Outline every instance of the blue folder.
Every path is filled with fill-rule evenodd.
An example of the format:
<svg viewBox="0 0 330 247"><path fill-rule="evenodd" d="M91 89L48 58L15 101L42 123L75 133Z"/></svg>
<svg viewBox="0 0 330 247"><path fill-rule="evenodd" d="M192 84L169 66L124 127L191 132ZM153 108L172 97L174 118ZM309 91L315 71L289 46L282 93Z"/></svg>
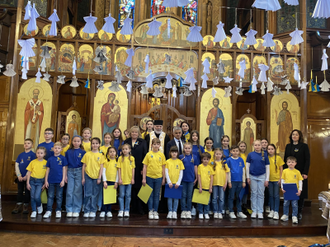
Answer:
<svg viewBox="0 0 330 247"><path fill-rule="evenodd" d="M175 186L174 184L171 190L171 187L170 189L168 184L166 184L165 187L164 197L167 198L177 199L181 199L182 195L182 185L181 185L176 189L175 190Z"/></svg>
<svg viewBox="0 0 330 247"><path fill-rule="evenodd" d="M299 196L296 195L296 194L298 191L296 183L284 183L283 185L283 189L287 192L284 193L284 200L299 200Z"/></svg>

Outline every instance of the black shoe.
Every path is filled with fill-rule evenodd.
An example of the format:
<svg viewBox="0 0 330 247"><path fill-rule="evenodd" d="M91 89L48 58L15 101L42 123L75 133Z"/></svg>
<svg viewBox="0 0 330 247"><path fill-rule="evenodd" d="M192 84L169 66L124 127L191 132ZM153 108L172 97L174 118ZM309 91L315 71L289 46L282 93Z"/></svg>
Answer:
<svg viewBox="0 0 330 247"><path fill-rule="evenodd" d="M16 204L15 208L12 210L12 214L17 214L21 212L22 210L22 204Z"/></svg>
<svg viewBox="0 0 330 247"><path fill-rule="evenodd" d="M302 220L302 213L299 213L298 216L298 220Z"/></svg>
<svg viewBox="0 0 330 247"><path fill-rule="evenodd" d="M23 214L29 214L28 205L29 204L24 204L23 207Z"/></svg>

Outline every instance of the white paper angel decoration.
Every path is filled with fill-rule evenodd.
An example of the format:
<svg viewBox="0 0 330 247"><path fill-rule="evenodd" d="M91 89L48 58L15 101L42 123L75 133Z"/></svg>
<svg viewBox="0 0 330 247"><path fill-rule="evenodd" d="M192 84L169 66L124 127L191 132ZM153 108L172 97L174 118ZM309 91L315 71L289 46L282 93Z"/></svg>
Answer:
<svg viewBox="0 0 330 247"><path fill-rule="evenodd" d="M287 75L281 77L282 81L281 80L280 85L288 85L286 84L290 82L289 81Z"/></svg>
<svg viewBox="0 0 330 247"><path fill-rule="evenodd" d="M25 11L24 20L29 20L31 17L31 12L32 8L31 1L28 1L26 7L25 6Z"/></svg>
<svg viewBox="0 0 330 247"><path fill-rule="evenodd" d="M244 80L245 75L246 63L245 59L244 59L240 61L239 64L240 66L238 74L242 80L243 78Z"/></svg>
<svg viewBox="0 0 330 247"><path fill-rule="evenodd" d="M225 66L223 62L222 63L222 59L220 59L219 63L217 65L217 69L220 74L226 73L225 72Z"/></svg>
<svg viewBox="0 0 330 247"><path fill-rule="evenodd" d="M66 76L64 75L59 75L57 81L57 83L61 84L65 84L65 81L64 80Z"/></svg>
<svg viewBox="0 0 330 247"><path fill-rule="evenodd" d="M260 70L260 75L259 73L258 81L263 82L267 82L267 78L266 71L270 68L267 65L263 64L259 64L258 66Z"/></svg>
<svg viewBox="0 0 330 247"><path fill-rule="evenodd" d="M92 70L97 73L101 73L103 71L103 67L100 65L99 65L95 66L96 67Z"/></svg>
<svg viewBox="0 0 330 247"><path fill-rule="evenodd" d="M44 58L50 58L50 51L52 48L46 45L40 47L42 51L41 50L40 56Z"/></svg>
<svg viewBox="0 0 330 247"><path fill-rule="evenodd" d="M216 42L220 42L225 39L226 39L226 35L224 29L224 23L222 23L221 20L217 26L217 31L216 33L213 41Z"/></svg>
<svg viewBox="0 0 330 247"><path fill-rule="evenodd" d="M37 25L36 19L40 16L37 11L35 7L35 3L33 3L33 6L31 10L31 13L29 21L27 28L27 31L31 31L30 32L34 31L38 28Z"/></svg>
<svg viewBox="0 0 330 247"><path fill-rule="evenodd" d="M240 34L241 29L237 27L237 24L235 24L234 28L233 28L229 31L232 33L232 37L231 38L230 43L236 43L242 40L242 38Z"/></svg>
<svg viewBox="0 0 330 247"><path fill-rule="evenodd" d="M216 77L214 77L212 81L213 81L213 85L218 85L219 83L219 79L216 75Z"/></svg>
<svg viewBox="0 0 330 247"><path fill-rule="evenodd" d="M204 68L203 71L203 73L210 73L210 64L208 59L206 58L205 58L202 64Z"/></svg>
<svg viewBox="0 0 330 247"><path fill-rule="evenodd" d="M133 81L129 80L126 86L126 90L127 92L131 92L132 90L132 82Z"/></svg>
<svg viewBox="0 0 330 247"><path fill-rule="evenodd" d="M265 85L263 81L262 84L260 88L261 90L261 94L264 95L265 93L266 86Z"/></svg>
<svg viewBox="0 0 330 247"><path fill-rule="evenodd" d="M265 35L263 37L264 40L263 45L265 47L271 47L275 46L275 42L273 40L273 34L269 33L269 31L267 30Z"/></svg>
<svg viewBox="0 0 330 247"><path fill-rule="evenodd" d="M322 92L329 92L330 90L330 85L326 79L324 79L324 81L318 86L320 87Z"/></svg>
<svg viewBox="0 0 330 247"><path fill-rule="evenodd" d="M258 82L255 77L254 75L253 78L253 79L251 83L252 87L252 89L251 87L252 92L257 92L257 86Z"/></svg>
<svg viewBox="0 0 330 247"><path fill-rule="evenodd" d="M304 41L301 35L303 34L303 31L297 29L299 28L296 28L295 31L291 32L290 35L292 38L290 42L291 45L294 45L299 44L303 42L304 42Z"/></svg>
<svg viewBox="0 0 330 247"><path fill-rule="evenodd" d="M45 70L47 66L46 64L46 60L44 57L41 62L40 67L42 72L46 72L46 70Z"/></svg>
<svg viewBox="0 0 330 247"><path fill-rule="evenodd" d="M204 73L202 77L201 77L203 81L202 82L202 86L201 87L206 89L207 87L207 82L209 79L207 75L205 74Z"/></svg>
<svg viewBox="0 0 330 247"><path fill-rule="evenodd" d="M318 0L315 6L312 17L315 18L329 18L330 16L330 4L328 0Z"/></svg>
<svg viewBox="0 0 330 247"><path fill-rule="evenodd" d="M107 61L109 59L106 56L107 51L105 46L98 46L95 51L95 55L96 55L94 59L95 62L98 63L102 63Z"/></svg>
<svg viewBox="0 0 330 247"><path fill-rule="evenodd" d="M159 98L163 96L162 89L162 87L161 86L157 86L156 85L155 90L153 94L154 97Z"/></svg>
<svg viewBox="0 0 330 247"><path fill-rule="evenodd" d="M111 13L109 13L109 16L104 18L105 22L105 23L102 28L103 31L107 33L113 33L111 34L115 33L114 24L114 22L117 20L111 16Z"/></svg>
<svg viewBox="0 0 330 247"><path fill-rule="evenodd" d="M217 91L216 90L213 86L212 88L212 93L211 91L212 95L212 98L215 98L216 96Z"/></svg>
<svg viewBox="0 0 330 247"><path fill-rule="evenodd" d="M307 89L307 85L310 83L308 82L303 81L302 80L300 89L303 90L303 89Z"/></svg>
<svg viewBox="0 0 330 247"><path fill-rule="evenodd" d="M75 57L72 65L72 74L75 75L76 74L77 66L76 62L76 58Z"/></svg>
<svg viewBox="0 0 330 247"><path fill-rule="evenodd" d="M133 66L132 65L132 59L134 55L135 51L134 53L134 48L130 48L132 49L126 49L126 54L127 52L128 56L124 64L129 67Z"/></svg>
<svg viewBox="0 0 330 247"><path fill-rule="evenodd" d="M147 89L146 84L142 85L141 88L140 93L143 94L148 94L149 92L148 91L148 87Z"/></svg>
<svg viewBox="0 0 330 247"><path fill-rule="evenodd" d="M192 42L198 42L203 41L203 38L201 34L200 33L200 32L202 28L203 27L197 26L191 26L193 27L189 27L190 32L187 37L186 40Z"/></svg>
<svg viewBox="0 0 330 247"><path fill-rule="evenodd" d="M173 89L173 98L176 98L177 96L177 87L175 86L174 85L172 91Z"/></svg>
<svg viewBox="0 0 330 247"><path fill-rule="evenodd" d="M153 79L152 72L151 69L147 77L146 78L146 87L149 88L153 88Z"/></svg>
<svg viewBox="0 0 330 247"><path fill-rule="evenodd" d="M147 35L154 36L156 36L160 34L159 26L160 27L162 23L162 22L156 20L156 18L153 18L153 21L149 23L148 24L149 28L147 32Z"/></svg>
<svg viewBox="0 0 330 247"><path fill-rule="evenodd" d="M111 91L114 92L119 92L121 89L118 82L116 81L112 81L111 86L107 88ZM102 86L104 82L102 80Z"/></svg>
<svg viewBox="0 0 330 247"><path fill-rule="evenodd" d="M43 73L43 80L50 82L49 81L51 75L49 74L48 73L47 71L44 75Z"/></svg>
<svg viewBox="0 0 330 247"><path fill-rule="evenodd" d="M282 89L276 86L274 86L274 90L273 95L277 95L277 96L282 94L284 93L280 90Z"/></svg>
<svg viewBox="0 0 330 247"><path fill-rule="evenodd" d="M149 63L150 61L149 54L147 54L144 60L145 64L145 73L148 73L149 69Z"/></svg>
<svg viewBox="0 0 330 247"><path fill-rule="evenodd" d="M166 77L166 81L165 88L167 89L171 89L172 87L172 82L171 81L173 77L171 76L169 72L168 73Z"/></svg>
<svg viewBox="0 0 330 247"><path fill-rule="evenodd" d="M225 90L225 94L224 97L230 97L231 96L231 92L232 88L233 87L229 86L224 89Z"/></svg>
<svg viewBox="0 0 330 247"><path fill-rule="evenodd" d="M285 0L283 1L289 5L295 6L299 5L299 1L297 0Z"/></svg>
<svg viewBox="0 0 330 247"><path fill-rule="evenodd" d="M323 49L323 54L321 59L322 61L321 71L324 71L328 69L328 61L327 63L328 56L326 52L326 49Z"/></svg>
<svg viewBox="0 0 330 247"><path fill-rule="evenodd" d="M236 89L235 93L238 95L243 95L244 89L241 87L236 87Z"/></svg>
<svg viewBox="0 0 330 247"><path fill-rule="evenodd" d="M98 31L95 25L96 20L97 22L97 17L92 16L92 13L90 13L90 16L88 16L84 17L84 19L86 23L83 29L83 32L86 33L90 34L95 33L99 32Z"/></svg>
<svg viewBox="0 0 330 247"><path fill-rule="evenodd" d="M12 76L16 75L16 71L15 73L13 64L7 64L6 67L6 71L3 72L4 75L8 77L14 77Z"/></svg>
<svg viewBox="0 0 330 247"><path fill-rule="evenodd" d="M57 36L57 22L58 22L61 20L58 18L57 11L55 8L53 11L53 14L48 18L51 22L51 27L49 31L49 36Z"/></svg>
<svg viewBox="0 0 330 247"><path fill-rule="evenodd" d="M28 72L26 68L24 66L21 71L22 73L22 74L21 78L25 80L27 79L27 72Z"/></svg>
<svg viewBox="0 0 330 247"><path fill-rule="evenodd" d="M191 96L193 93L188 89L190 88L184 87L183 95L187 97Z"/></svg>
<svg viewBox="0 0 330 247"><path fill-rule="evenodd" d="M234 78L231 78L227 76L227 77L224 78L224 82L226 83L230 83L233 79Z"/></svg>
<svg viewBox="0 0 330 247"><path fill-rule="evenodd" d="M70 87L79 87L79 82L78 84L76 76L73 76L72 81L71 79Z"/></svg>
<svg viewBox="0 0 330 247"><path fill-rule="evenodd" d="M124 22L122 28L120 31L121 34L124 35L131 35L133 32L132 26L131 25L132 19L128 17L124 20Z"/></svg>
<svg viewBox="0 0 330 247"><path fill-rule="evenodd" d="M271 92L273 90L273 86L274 84L270 78L268 78L267 85L267 92Z"/></svg>
<svg viewBox="0 0 330 247"><path fill-rule="evenodd" d="M116 67L115 77L118 84L119 83L120 84L122 80L123 77L120 71L121 70L116 69L118 68Z"/></svg>
<svg viewBox="0 0 330 247"><path fill-rule="evenodd" d="M101 90L101 92L104 88L104 81L102 80L97 81L98 85L97 84L97 89ZM111 85L109 88L110 90Z"/></svg>
<svg viewBox="0 0 330 247"><path fill-rule="evenodd" d="M252 45L257 44L257 42L255 36L257 33L258 32L252 29L251 29L245 34L246 36L245 44L248 45Z"/></svg>
<svg viewBox="0 0 330 247"><path fill-rule="evenodd" d="M287 94L289 94L289 90L292 88L290 82L286 84L288 85L285 86L286 91L287 89Z"/></svg>
<svg viewBox="0 0 330 247"><path fill-rule="evenodd" d="M255 1L252 6L253 7L260 9L263 9L267 11L276 11L280 9L281 9L281 5L280 5L278 0L255 0Z"/></svg>
<svg viewBox="0 0 330 247"><path fill-rule="evenodd" d="M130 80L133 80L134 78L134 74L135 74L134 70L130 69L126 75Z"/></svg>
<svg viewBox="0 0 330 247"><path fill-rule="evenodd" d="M301 79L299 71L299 67L297 63L294 63L294 78L297 82L298 83L298 87L302 86L300 84ZM289 80L286 81L289 83Z"/></svg>
<svg viewBox="0 0 330 247"><path fill-rule="evenodd" d="M19 45L21 46L21 50L19 54L24 57L31 57L35 56L35 53L32 48L35 44L35 39L33 38L29 38L31 39L23 40L18 40Z"/></svg>
<svg viewBox="0 0 330 247"><path fill-rule="evenodd" d="M196 86L195 83L197 82L191 82L189 88L190 91L195 91L196 90Z"/></svg>

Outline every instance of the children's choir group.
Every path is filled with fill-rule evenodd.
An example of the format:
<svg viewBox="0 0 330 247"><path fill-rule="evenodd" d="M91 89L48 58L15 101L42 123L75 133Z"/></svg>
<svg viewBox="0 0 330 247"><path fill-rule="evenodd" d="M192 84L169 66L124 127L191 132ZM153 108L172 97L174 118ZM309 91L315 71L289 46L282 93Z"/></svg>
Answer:
<svg viewBox="0 0 330 247"><path fill-rule="evenodd" d="M142 169L136 170L135 159L131 153L131 145L123 142L122 132L118 127L110 133L105 133L102 141L96 137L92 138L92 130L86 127L82 132L82 137L77 135L70 138L69 134L64 134L59 142L53 143L54 131L49 127L44 132L45 142L40 143L34 154L32 150L33 144L32 139L26 139L24 143L25 151L18 156L16 161L15 170L17 177L18 192L16 208L11 213L29 213L28 208L30 197L32 210L31 219L44 211L41 202L41 192L47 188L47 208L43 218L49 218L53 210L54 197L56 197L56 218L61 218L62 202L65 206L67 217L79 217L81 210L84 217L96 217L96 212L100 210L99 217L112 217L111 204L103 205L103 188L114 185L115 190L119 187L118 201L119 205L119 212L117 217L130 217L131 194L132 186L135 182L135 172L142 174L142 186L149 185L153 190L148 202L148 219L159 219L158 208L160 202L162 185L167 183L170 188L177 188L182 184L181 213L180 217L184 219L191 219L195 209L192 200L193 191L196 187L201 194L203 190L210 193L210 201L208 205L197 204L199 219L210 219L210 211L215 219L222 219L225 212L232 218L247 218L242 209L242 204L246 204L248 192L240 198L241 190L249 184L251 192L251 205L252 211L251 218L263 219L265 187L268 187L270 212L267 217L279 220L279 189L286 183L296 183L299 197L302 190L302 176L295 166L297 162L296 158L291 156L286 159L287 169L283 170L284 161L276 152L275 144L268 144L266 139L254 141L253 145L254 151L246 155L246 143L241 142L236 146L229 147L229 137L225 134L221 140L222 147L213 148L213 138L207 137L204 142L204 147L200 145L198 131L189 131L189 124L184 122L180 127L174 127L173 131L174 139L173 146L164 147L164 136L155 131L159 138L155 137L152 121L147 123L148 130L141 136L148 137L150 150L143 158ZM167 198L168 219L177 219L179 200ZM292 200L292 223L298 223L298 200ZM288 221L290 201L284 200L282 221ZM139 128L135 125L129 132L137 134L141 137ZM236 197L236 215L234 211L234 202ZM166 149L165 156L162 151Z"/></svg>

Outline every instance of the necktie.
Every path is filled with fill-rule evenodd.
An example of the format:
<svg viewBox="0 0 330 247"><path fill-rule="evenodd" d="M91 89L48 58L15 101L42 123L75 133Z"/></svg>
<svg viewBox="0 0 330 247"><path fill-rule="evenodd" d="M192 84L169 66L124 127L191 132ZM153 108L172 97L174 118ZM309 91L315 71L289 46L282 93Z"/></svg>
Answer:
<svg viewBox="0 0 330 247"><path fill-rule="evenodd" d="M179 151L179 155L183 154L182 153L181 141L179 139L178 141Z"/></svg>

